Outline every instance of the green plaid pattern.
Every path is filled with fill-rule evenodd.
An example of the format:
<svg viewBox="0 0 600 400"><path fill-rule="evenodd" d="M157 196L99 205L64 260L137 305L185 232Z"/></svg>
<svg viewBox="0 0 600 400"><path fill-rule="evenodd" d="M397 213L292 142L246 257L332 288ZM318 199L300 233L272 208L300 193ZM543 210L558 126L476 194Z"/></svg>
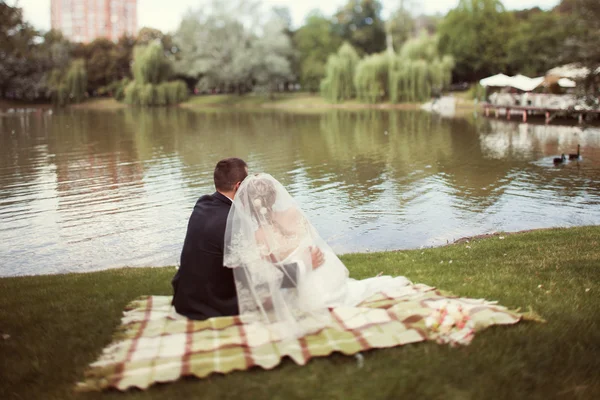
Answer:
<svg viewBox="0 0 600 400"><path fill-rule="evenodd" d="M144 389L155 383L174 381L184 376L205 377L213 373L225 374L235 370L246 370L254 366L269 369L276 367L286 355L299 365L304 365L313 357L327 356L334 352L350 355L370 349L391 347L430 340L453 344L468 344L476 331L498 324L513 324L521 320L521 315L487 301L446 296L429 286L418 284L403 287L373 296L356 307L342 307L331 310L333 325L297 340L273 341L264 327L244 324L239 317L220 317L200 322L173 316L170 296L148 296L132 302L125 313L116 340L104 349L102 355L86 371L84 382L78 383L77 390L89 391L113 388L124 390L133 387ZM436 323L436 318L445 316L448 307L461 309L469 323L463 328L460 323Z"/></svg>

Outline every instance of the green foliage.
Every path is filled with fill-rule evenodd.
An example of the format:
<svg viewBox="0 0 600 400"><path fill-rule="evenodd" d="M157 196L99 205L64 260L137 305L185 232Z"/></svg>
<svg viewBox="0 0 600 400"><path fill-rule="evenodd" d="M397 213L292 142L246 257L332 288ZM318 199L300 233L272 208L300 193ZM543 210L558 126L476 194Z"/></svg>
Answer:
<svg viewBox="0 0 600 400"><path fill-rule="evenodd" d="M130 78L125 78L121 80L113 82L109 87L109 93L118 101L123 101L125 97L125 89L130 82Z"/></svg>
<svg viewBox="0 0 600 400"><path fill-rule="evenodd" d="M600 46L598 46L600 34L600 3L596 0L570 0L568 5L572 8L573 13L568 20L572 28L565 42L562 56L565 62L574 63L579 66L586 68L590 72L579 80L577 88L578 96L585 100L588 105L595 108L600 108Z"/></svg>
<svg viewBox="0 0 600 400"><path fill-rule="evenodd" d="M166 57L160 44L156 42L153 42L148 45L137 46L134 48L133 65L133 75L136 82L144 84L158 84L168 79L172 72L172 67L170 62Z"/></svg>
<svg viewBox="0 0 600 400"><path fill-rule="evenodd" d="M307 18L304 26L295 32L293 39L298 55L298 59L300 72L300 82L303 88L313 92L318 91L320 82L325 76L325 66L329 55L335 52L342 43L341 38L332 31L332 24L330 20L317 12L313 12Z"/></svg>
<svg viewBox="0 0 600 400"><path fill-rule="evenodd" d="M161 45L166 56L170 57L174 57L178 53L179 49L175 44L171 35L170 34L166 34L157 29L148 27L142 27L139 31L137 36L135 40L135 45L148 45L155 42L159 42Z"/></svg>
<svg viewBox="0 0 600 400"><path fill-rule="evenodd" d="M390 55L386 53L380 53L366 57L358 63L355 74L354 79L357 95L359 101L372 104L382 101L388 97L390 61Z"/></svg>
<svg viewBox="0 0 600 400"><path fill-rule="evenodd" d="M60 106L65 106L69 103L80 103L85 99L87 90L87 75L84 60L79 59L72 62L66 71L55 68L48 75L47 84L53 104Z"/></svg>
<svg viewBox="0 0 600 400"><path fill-rule="evenodd" d="M140 106L144 107L159 106L175 105L187 100L188 96L188 91L185 82L178 80L179 81L164 82L157 85L151 84L140 84L135 81L129 82L124 89L124 97L123 101L127 104L134 106Z"/></svg>
<svg viewBox="0 0 600 400"><path fill-rule="evenodd" d="M485 95L485 88L478 83L472 85L469 89L468 96L468 98L475 100L482 100L483 102Z"/></svg>
<svg viewBox="0 0 600 400"><path fill-rule="evenodd" d="M38 32L23 19L22 9L17 7L11 7L3 1L0 4L0 98L23 99L31 100L41 96L44 92L43 79L46 71L50 68L49 61L42 52L35 51L37 41L40 37Z"/></svg>
<svg viewBox="0 0 600 400"><path fill-rule="evenodd" d="M362 54L371 54L380 52L384 50L386 46L386 37L384 23L381 17L382 6L380 1L376 0L349 0L345 6L339 9L335 16L335 24L334 28L344 40L349 42L354 47Z"/></svg>
<svg viewBox="0 0 600 400"><path fill-rule="evenodd" d="M157 105L157 101L155 91L155 85L151 84L152 83L142 84L139 96L141 106L145 107Z"/></svg>
<svg viewBox="0 0 600 400"><path fill-rule="evenodd" d="M99 38L88 44L79 44L74 53L75 57L81 58L85 59L88 78L89 88L92 93L96 92L100 88L108 85L114 81L120 79L116 72L113 55L116 47L116 44L109 40L104 38Z"/></svg>
<svg viewBox="0 0 600 400"><path fill-rule="evenodd" d="M410 13L410 12L405 9L402 1L400 6L401 7L391 14L389 18L386 22L386 33L392 41L387 44L392 46L392 50L398 51L402 46L411 36L414 31L416 22Z"/></svg>
<svg viewBox="0 0 600 400"><path fill-rule="evenodd" d="M453 58L447 55L441 57L437 50L437 38L423 34L418 38L412 39L405 43L398 56L396 56L391 64L390 79L390 101L395 102L423 102L431 98L432 94L441 92L443 88L451 82L454 65Z"/></svg>
<svg viewBox="0 0 600 400"><path fill-rule="evenodd" d="M136 106L140 105L140 85L133 81L126 85L124 92L125 92L124 99L124 103L131 105Z"/></svg>
<svg viewBox="0 0 600 400"><path fill-rule="evenodd" d="M455 78L460 81L475 81L487 76L506 70L508 63L507 55L508 51L507 47L514 28L514 16L505 10L500 0L460 0L458 6L449 12L438 28L440 53L452 55L456 61Z"/></svg>
<svg viewBox="0 0 600 400"><path fill-rule="evenodd" d="M84 60L74 60L66 74L66 84L69 95L72 101L76 103L79 103L84 100L87 88L87 75Z"/></svg>
<svg viewBox="0 0 600 400"><path fill-rule="evenodd" d="M168 104L168 102L166 90L166 86L163 82L155 87L155 105L160 106L164 106Z"/></svg>
<svg viewBox="0 0 600 400"><path fill-rule="evenodd" d="M321 82L320 88L322 96L332 103L336 103L353 98L355 96L354 75L356 67L359 61L359 57L355 49L349 43L344 43L340 48L337 53L329 56L326 67L326 76Z"/></svg>
<svg viewBox="0 0 600 400"><path fill-rule="evenodd" d="M122 92L122 101L129 105L146 107L174 105L186 100L188 96L187 85L182 81L165 82L172 72L171 63L164 53L161 44L154 42L148 45L136 46L134 50L134 64L133 69L134 81L130 82L123 80L120 86Z"/></svg>
<svg viewBox="0 0 600 400"><path fill-rule="evenodd" d="M569 23L568 18L561 14L550 12L539 12L531 14L525 21L520 22L513 33L507 46L508 63L514 72L530 76L542 76L550 69L560 64L560 50L563 45L565 37L569 37L577 25Z"/></svg>

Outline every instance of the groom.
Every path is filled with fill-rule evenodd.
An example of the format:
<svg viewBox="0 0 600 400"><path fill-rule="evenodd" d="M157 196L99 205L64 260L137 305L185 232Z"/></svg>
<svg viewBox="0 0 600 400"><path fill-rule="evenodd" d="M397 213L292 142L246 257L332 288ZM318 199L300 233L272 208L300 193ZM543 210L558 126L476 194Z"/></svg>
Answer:
<svg viewBox="0 0 600 400"><path fill-rule="evenodd" d="M247 164L239 158L228 158L218 162L214 171L214 182L217 192L199 198L190 217L180 261L180 266L172 281L174 291L173 304L177 312L191 319L202 320L218 316L238 314L237 296L232 269L223 266L224 240L227 218L234 197L241 183L248 174Z"/></svg>
<svg viewBox="0 0 600 400"><path fill-rule="evenodd" d="M217 192L199 198L190 217L180 261L180 267L171 282L174 290L173 305L177 312L191 319L200 320L221 316L235 315L239 314L235 283L232 269L223 266L224 240L228 214L233 200L240 185L248 174L247 164L239 158L228 158L218 162L214 171L214 182ZM317 247L311 250L312 265L314 269L324 263L324 255ZM290 271L286 265L285 270Z"/></svg>

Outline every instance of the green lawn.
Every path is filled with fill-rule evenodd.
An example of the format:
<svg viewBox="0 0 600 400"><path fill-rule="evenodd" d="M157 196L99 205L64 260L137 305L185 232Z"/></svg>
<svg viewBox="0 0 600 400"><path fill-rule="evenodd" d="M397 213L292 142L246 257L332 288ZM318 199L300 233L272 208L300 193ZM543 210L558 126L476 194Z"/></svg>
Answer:
<svg viewBox="0 0 600 400"><path fill-rule="evenodd" d="M417 103L409 103L395 104L387 103L369 104L361 103L355 99L338 104L331 104L318 94L314 94L299 92L297 93L278 93L272 98L265 94L257 94L251 93L243 95L229 94L207 95L193 96L186 102L181 104L184 107L195 108L216 107L273 108L317 110L340 109L390 108L395 109L418 109L421 105Z"/></svg>
<svg viewBox="0 0 600 400"><path fill-rule="evenodd" d="M600 280L600 227L579 228L546 230L488 238L439 248L381 253L347 255L342 257L353 277L362 278L381 273L407 276L415 282L430 284L462 296L491 299L511 308L532 309L546 319L547 323L522 322L514 326L495 327L479 333L470 346L457 348L425 343L364 353L364 366L360 369L355 358L339 355L313 360L302 368L287 360L272 371L256 369L224 376L215 375L202 380L192 379L151 387L147 392L137 391L74 394L73 388L87 366L109 342L125 305L137 296L170 294L170 280L176 268L121 269L92 273L0 279L0 332L10 338L0 340L0 399L247 399L292 399L296 398L365 399L600 399L600 302L598 295Z"/></svg>

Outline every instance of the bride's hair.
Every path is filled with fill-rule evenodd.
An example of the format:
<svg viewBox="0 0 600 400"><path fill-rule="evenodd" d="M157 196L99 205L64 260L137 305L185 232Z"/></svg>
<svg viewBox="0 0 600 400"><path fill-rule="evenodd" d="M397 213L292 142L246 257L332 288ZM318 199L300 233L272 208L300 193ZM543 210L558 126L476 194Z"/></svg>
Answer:
<svg viewBox="0 0 600 400"><path fill-rule="evenodd" d="M253 212L254 217L258 219L261 214L268 219L276 199L276 189L273 183L269 179L256 175L251 177L250 177L247 183L247 193L250 204L250 208Z"/></svg>

